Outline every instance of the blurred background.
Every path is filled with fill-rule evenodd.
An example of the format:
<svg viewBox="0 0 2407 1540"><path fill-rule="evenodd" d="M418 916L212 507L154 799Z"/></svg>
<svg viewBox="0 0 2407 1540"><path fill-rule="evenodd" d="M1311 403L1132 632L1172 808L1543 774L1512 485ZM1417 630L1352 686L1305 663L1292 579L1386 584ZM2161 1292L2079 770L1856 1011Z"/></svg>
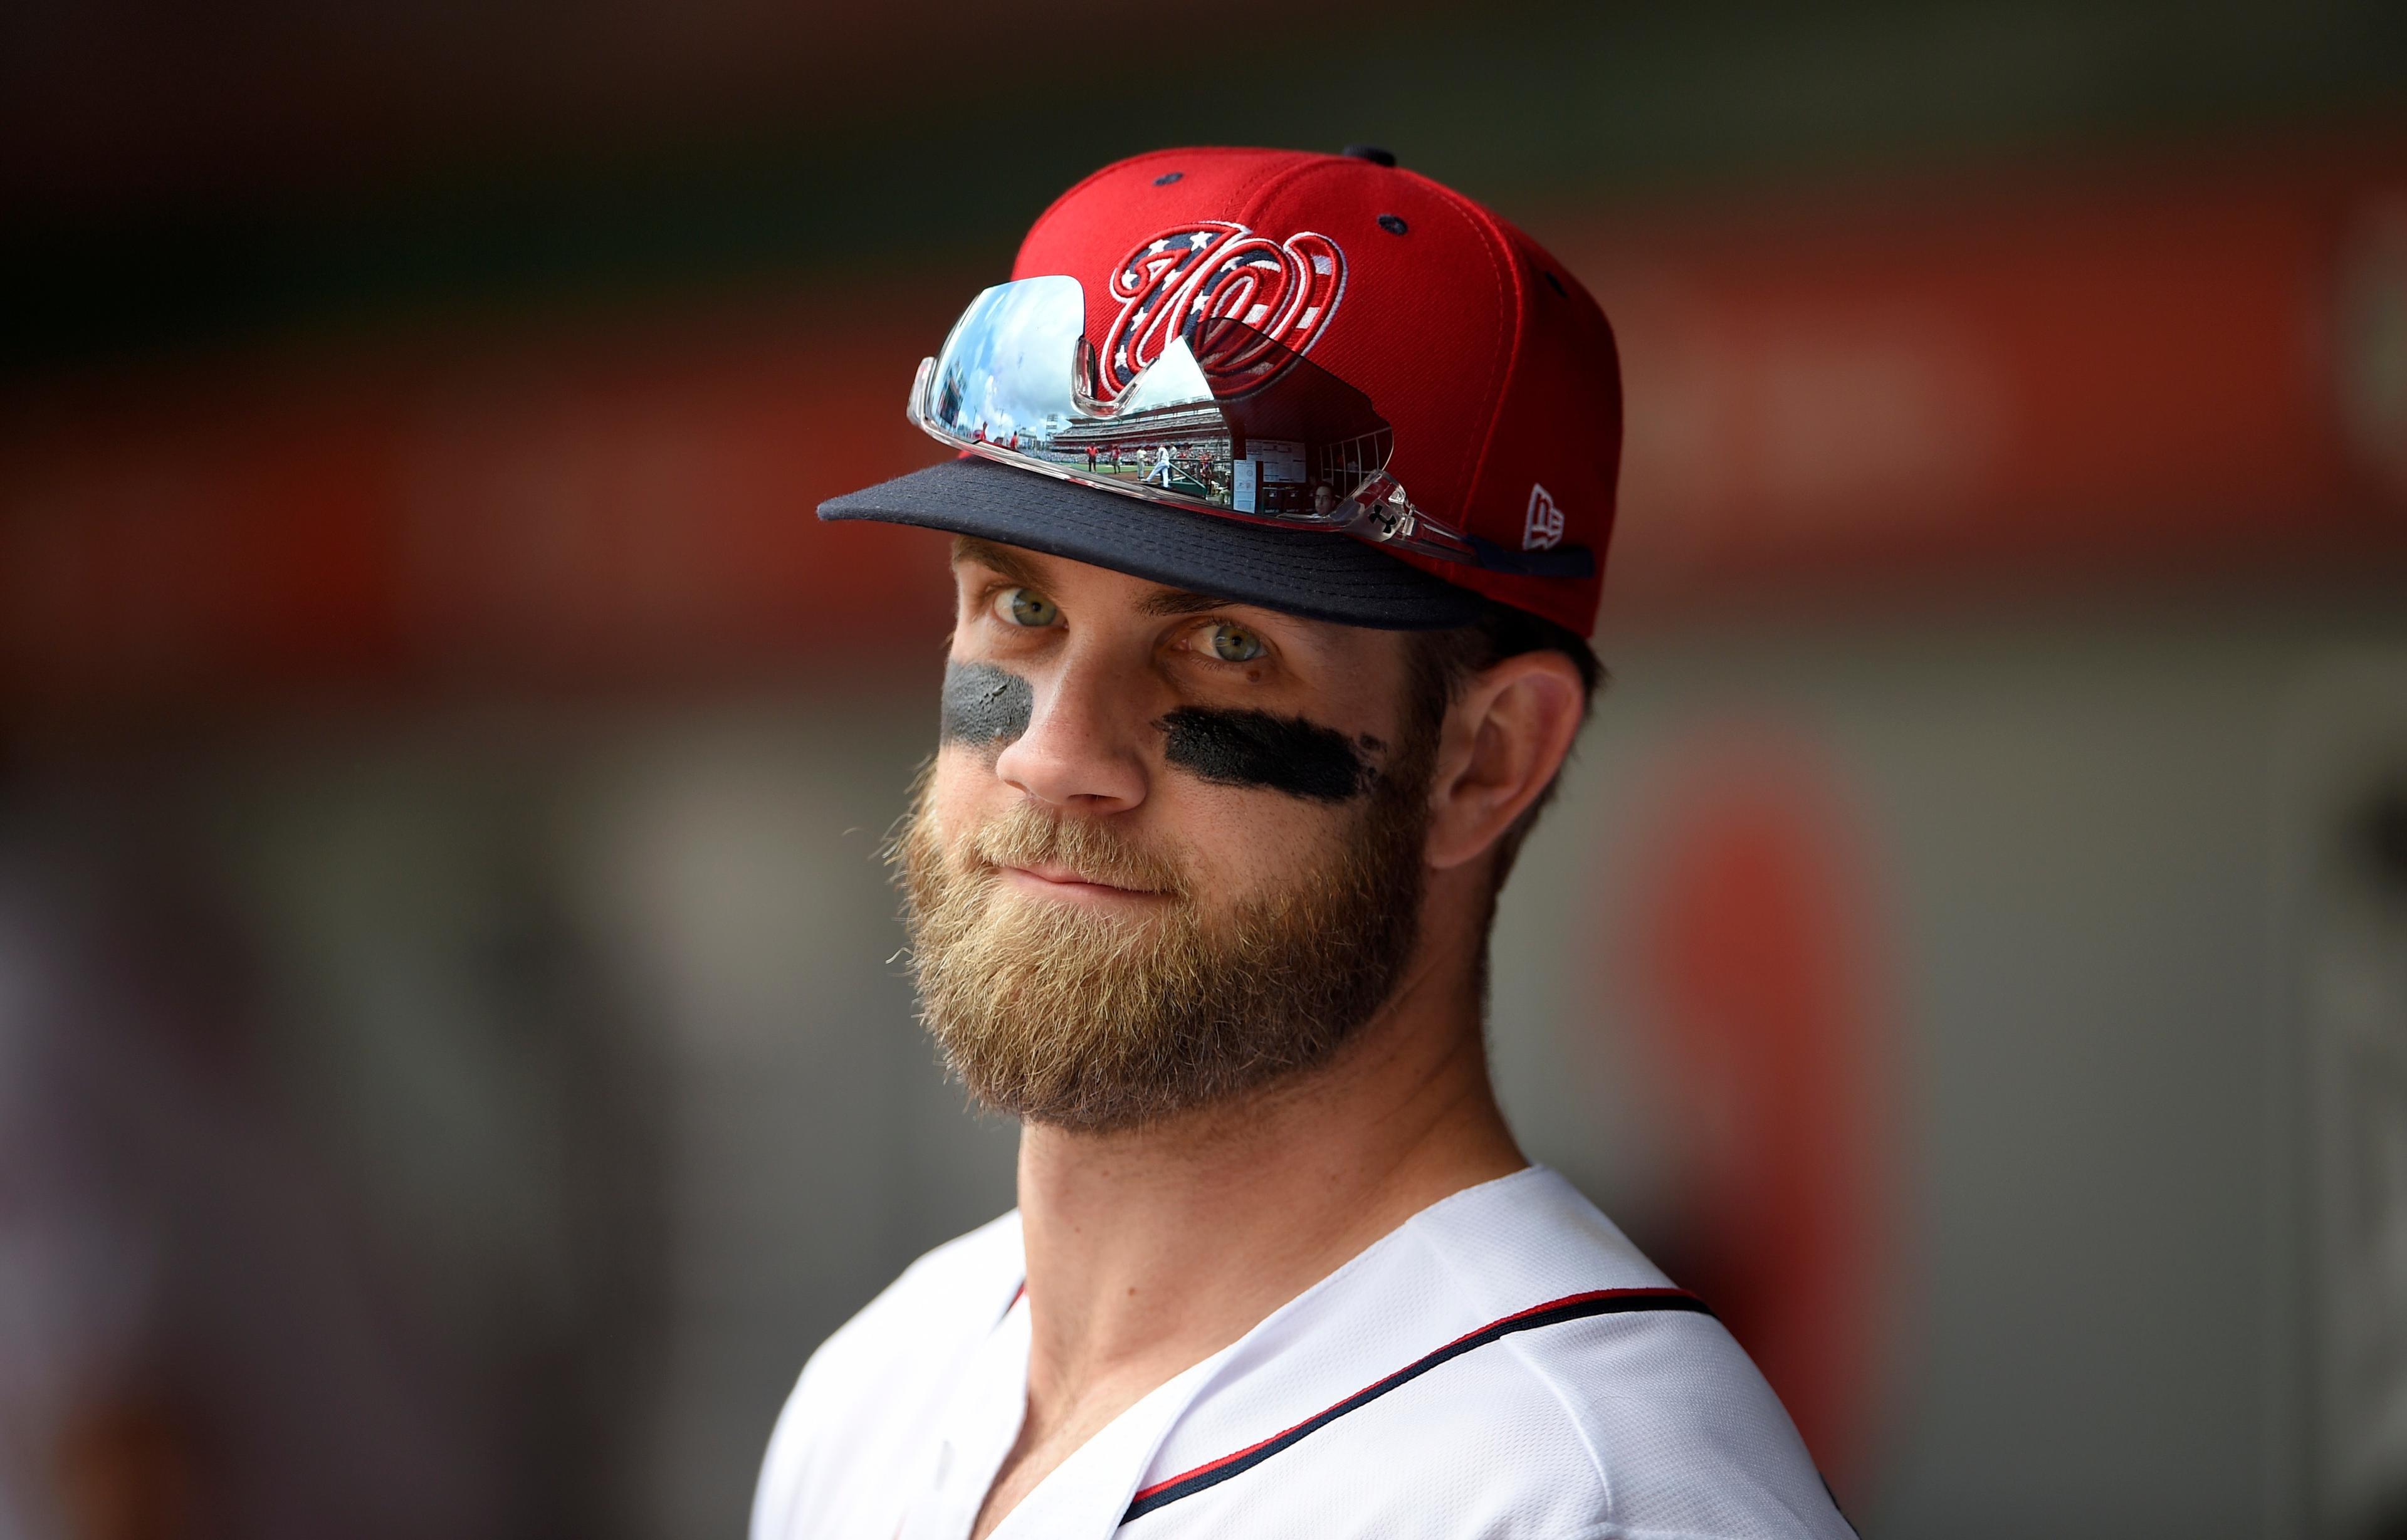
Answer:
<svg viewBox="0 0 2407 1540"><path fill-rule="evenodd" d="M1012 1131L965 1113L914 1026L877 848L931 732L946 607L935 536L811 520L817 499L937 458L901 421L910 370L1052 195L1108 158L1169 143L1379 144L1520 221L1587 279L1619 328L1630 404L1627 471L1599 647L1617 677L1502 913L1493 1027L1499 1078L1524 1137L1719 1308L1774 1379L1848 1510L1871 1536L2407 1536L2407 10L2377 0L1978 0L1935 5L1325 4L1216 19L1067 0L1028 12L759 3L13 0L0 21L0 1537L736 1535L773 1414L808 1350L920 1250L1010 1205Z"/></svg>

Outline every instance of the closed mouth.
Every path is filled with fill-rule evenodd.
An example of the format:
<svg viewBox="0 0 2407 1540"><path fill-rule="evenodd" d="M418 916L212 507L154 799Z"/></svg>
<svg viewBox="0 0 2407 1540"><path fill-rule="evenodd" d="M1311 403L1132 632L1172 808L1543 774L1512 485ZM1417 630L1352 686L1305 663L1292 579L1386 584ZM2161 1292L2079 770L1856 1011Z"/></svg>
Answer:
<svg viewBox="0 0 2407 1540"><path fill-rule="evenodd" d="M1157 891L1124 887L1083 875L1073 868L1047 863L1004 865L1000 869L1003 874L1041 891L1050 890L1065 897L1079 894L1130 898L1161 898L1168 896Z"/></svg>

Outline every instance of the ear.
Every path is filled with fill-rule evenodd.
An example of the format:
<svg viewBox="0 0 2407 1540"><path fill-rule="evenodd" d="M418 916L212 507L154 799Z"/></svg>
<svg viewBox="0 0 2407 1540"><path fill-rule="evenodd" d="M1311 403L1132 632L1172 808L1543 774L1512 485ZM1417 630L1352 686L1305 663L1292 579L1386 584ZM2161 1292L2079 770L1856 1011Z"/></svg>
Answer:
<svg viewBox="0 0 2407 1540"><path fill-rule="evenodd" d="M1548 786L1570 750L1584 712L1583 692L1575 664L1558 651L1543 649L1510 657L1476 677L1449 709L1442 734L1432 791L1427 859L1431 867L1444 871L1476 859L1488 849Z"/></svg>

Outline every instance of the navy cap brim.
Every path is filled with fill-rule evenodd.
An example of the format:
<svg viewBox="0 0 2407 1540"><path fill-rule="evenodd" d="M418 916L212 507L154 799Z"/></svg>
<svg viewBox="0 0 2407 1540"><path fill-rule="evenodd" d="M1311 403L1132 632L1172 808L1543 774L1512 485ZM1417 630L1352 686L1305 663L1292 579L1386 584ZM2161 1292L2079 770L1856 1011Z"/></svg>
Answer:
<svg viewBox="0 0 2407 1540"><path fill-rule="evenodd" d="M820 504L819 518L901 523L966 535L1095 565L1207 595L1313 619L1381 629L1423 630L1468 624L1486 604L1477 593L1436 578L1352 536L1337 533L1281 530L1147 502L972 457L947 462Z"/></svg>

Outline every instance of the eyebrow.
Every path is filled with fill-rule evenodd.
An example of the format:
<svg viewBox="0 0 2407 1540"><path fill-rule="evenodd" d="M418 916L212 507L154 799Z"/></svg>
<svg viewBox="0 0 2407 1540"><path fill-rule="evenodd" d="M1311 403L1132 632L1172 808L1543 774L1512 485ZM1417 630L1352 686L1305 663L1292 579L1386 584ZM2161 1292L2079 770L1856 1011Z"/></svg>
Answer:
<svg viewBox="0 0 2407 1540"><path fill-rule="evenodd" d="M1043 574L1020 552L980 537L963 535L953 538L952 561L957 564L975 562L1014 583L1043 589ZM1240 602L1222 597L1166 587L1153 590L1138 605L1139 613L1151 617L1175 617L1201 614L1230 607Z"/></svg>
<svg viewBox="0 0 2407 1540"><path fill-rule="evenodd" d="M1199 614L1230 607L1238 602L1220 597L1186 591L1163 588L1155 590L1140 603L1140 612L1151 617L1172 617Z"/></svg>
<svg viewBox="0 0 2407 1540"><path fill-rule="evenodd" d="M985 566L1004 578L1023 586L1042 587L1041 578L1034 565L1020 553L1002 545L973 535L955 535L952 546L951 560L955 566L969 562Z"/></svg>

